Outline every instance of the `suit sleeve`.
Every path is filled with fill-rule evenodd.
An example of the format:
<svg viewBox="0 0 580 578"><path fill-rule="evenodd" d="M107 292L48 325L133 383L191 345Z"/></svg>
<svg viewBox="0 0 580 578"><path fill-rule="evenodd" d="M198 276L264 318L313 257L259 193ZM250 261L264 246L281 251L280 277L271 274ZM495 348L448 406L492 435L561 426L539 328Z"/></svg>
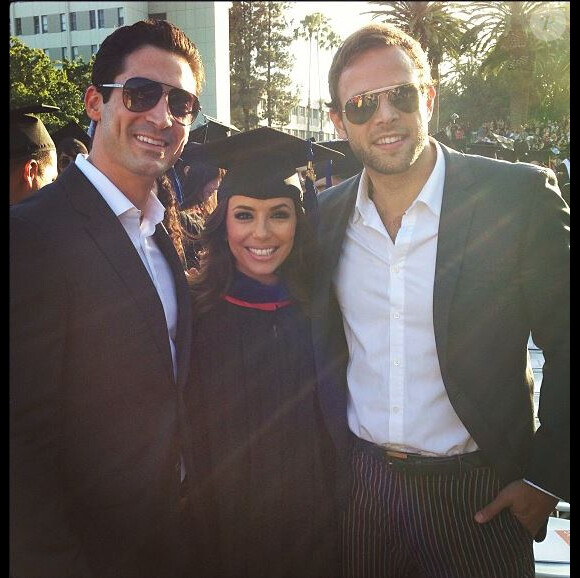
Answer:
<svg viewBox="0 0 580 578"><path fill-rule="evenodd" d="M523 284L532 324L532 337L535 344L543 350L544 362L538 414L540 425L535 435L530 460L524 477L534 484L569 502L570 480L570 271L569 248L569 211L558 192L555 175L550 171L538 178L538 187L532 192L529 224L523 252L522 269Z"/></svg>
<svg viewBox="0 0 580 578"><path fill-rule="evenodd" d="M10 574L12 578L63 577L85 578L91 576L79 539L71 528L65 505L65 491L61 468L60 442L63 405L62 400L63 358L65 350L65 331L67 320L67 297L65 280L58 261L48 248L46 239L41 239L37 226L15 217L10 220L10 504Z"/></svg>

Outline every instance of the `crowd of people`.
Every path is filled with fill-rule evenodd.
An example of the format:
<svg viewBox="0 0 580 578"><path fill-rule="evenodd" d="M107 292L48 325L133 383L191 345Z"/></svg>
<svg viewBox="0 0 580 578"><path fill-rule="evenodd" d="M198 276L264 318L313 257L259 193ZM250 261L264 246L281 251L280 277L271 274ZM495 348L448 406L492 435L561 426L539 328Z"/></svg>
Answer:
<svg viewBox="0 0 580 578"><path fill-rule="evenodd" d="M145 20L117 28L99 47L83 102L94 129L89 147L58 168L56 146L37 117L27 118L11 171L10 244L10 578L240 578L535 577L533 541L545 539L548 517L559 500L569 501L569 209L551 168L462 154L427 134L436 92L428 59L418 42L394 26L370 23L349 36L336 51L329 74L330 117L356 164L316 183L312 167L338 165L346 156L329 143L314 143L265 127L186 147L199 108L205 70L196 44L174 25L164 20ZM533 380L526 349L530 333L545 357L538 429L534 427ZM41 152L55 169L42 181L37 175Z"/></svg>
<svg viewBox="0 0 580 578"><path fill-rule="evenodd" d="M513 151L515 155L506 155L506 160L525 162L531 162L554 169L569 155L570 143L570 120L569 115L557 121L541 122L532 120L525 124L515 128L503 119L483 123L478 127L472 127L468 120L461 120L455 112L451 117L443 132L447 143L463 152L469 152L472 145L480 143L498 144L503 151Z"/></svg>

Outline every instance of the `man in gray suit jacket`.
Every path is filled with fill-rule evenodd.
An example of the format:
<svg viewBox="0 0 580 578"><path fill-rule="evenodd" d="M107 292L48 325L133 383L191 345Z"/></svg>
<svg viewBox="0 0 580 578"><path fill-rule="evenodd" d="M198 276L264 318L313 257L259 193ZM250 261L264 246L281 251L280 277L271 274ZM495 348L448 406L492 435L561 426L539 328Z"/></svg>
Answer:
<svg viewBox="0 0 580 578"><path fill-rule="evenodd" d="M569 209L562 199L551 170L457 153L428 137L427 128L436 96L426 55L417 42L391 25L371 24L352 34L337 51L329 75L332 119L341 138L345 138L365 167L362 173L320 194L320 260L313 312L313 336L326 408L336 414L335 440L341 440L342 408L348 421L352 484L345 515L344 569L346 577L534 577L533 537L544 538L547 518L559 499L569 500ZM533 381L526 348L530 332L545 356L539 413L540 427L534 432ZM344 390L332 389L330 375L344 378Z"/></svg>
<svg viewBox="0 0 580 578"><path fill-rule="evenodd" d="M10 570L12 578L177 578L187 570L184 558L191 549L184 543L183 484L190 465L183 401L191 337L190 299L182 265L162 222L165 209L153 192L157 180L172 166L182 150L199 107L197 95L205 75L198 49L179 29L164 21L143 21L118 29L104 40L93 65L92 82L85 95L86 112L97 125L89 158L80 155L54 182L10 210Z"/></svg>

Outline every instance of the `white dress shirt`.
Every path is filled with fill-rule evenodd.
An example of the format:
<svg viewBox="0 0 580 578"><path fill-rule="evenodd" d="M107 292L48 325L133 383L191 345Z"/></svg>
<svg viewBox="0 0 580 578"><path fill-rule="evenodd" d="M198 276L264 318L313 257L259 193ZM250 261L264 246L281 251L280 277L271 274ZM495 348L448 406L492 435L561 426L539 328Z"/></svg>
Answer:
<svg viewBox="0 0 580 578"><path fill-rule="evenodd" d="M420 193L405 214L395 242L391 240L374 204L368 195L368 176L364 170L359 186L355 208L350 218L334 282L343 317L350 358L347 370L348 390L348 420L350 428L360 438L401 451L434 456L451 455L476 451L477 445L459 419L449 400L443 383L436 349L433 322L433 292L438 233L445 172L445 160L437 143L437 159L433 171Z"/></svg>
<svg viewBox="0 0 580 578"><path fill-rule="evenodd" d="M152 191L143 211L136 208L131 202L116 186L83 155L79 154L74 161L76 165L98 191L117 217L131 240L159 295L165 314L175 377L176 373L176 353L177 303L175 281L172 271L164 256L160 250L153 236L156 226L162 222L164 215L165 208Z"/></svg>

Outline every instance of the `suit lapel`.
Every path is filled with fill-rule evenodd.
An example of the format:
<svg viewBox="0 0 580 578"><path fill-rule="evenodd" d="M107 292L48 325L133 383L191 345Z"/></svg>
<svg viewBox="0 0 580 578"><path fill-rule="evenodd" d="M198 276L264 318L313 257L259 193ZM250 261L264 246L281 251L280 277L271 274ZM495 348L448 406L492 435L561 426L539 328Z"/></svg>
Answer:
<svg viewBox="0 0 580 578"><path fill-rule="evenodd" d="M321 204L320 209L321 216L319 226L319 259L317 269L317 283L315 296L320 300L319 305L324 306L327 302L334 272L339 259L349 218L352 212L355 203L360 179L360 175L338 186Z"/></svg>
<svg viewBox="0 0 580 578"><path fill-rule="evenodd" d="M440 364L444 364L447 354L448 330L449 315L455 289L477 200L477 196L472 193L471 188L476 181L469 166L468 159L442 145L445 158L445 180L438 237L433 303L434 311L434 329Z"/></svg>
<svg viewBox="0 0 580 578"><path fill-rule="evenodd" d="M118 219L98 192L75 166L72 171L67 171L68 178L63 182L71 202L78 212L86 216L85 227L88 233L106 256L115 272L121 280L141 311L150 330L150 336L158 347L165 367L173 381L174 379L173 366L167 332L167 327L164 310L156 289L132 242ZM127 328L127 332L131 333L131 328Z"/></svg>
<svg viewBox="0 0 580 578"><path fill-rule="evenodd" d="M315 345L315 350L318 354L320 344L325 342L330 323L329 316L329 300L331 295L333 275L339 259L346 230L356 199L360 175L339 185L328 196L324 196L320 206L320 210L318 254L318 262L315 272L316 283L312 303L312 338Z"/></svg>

